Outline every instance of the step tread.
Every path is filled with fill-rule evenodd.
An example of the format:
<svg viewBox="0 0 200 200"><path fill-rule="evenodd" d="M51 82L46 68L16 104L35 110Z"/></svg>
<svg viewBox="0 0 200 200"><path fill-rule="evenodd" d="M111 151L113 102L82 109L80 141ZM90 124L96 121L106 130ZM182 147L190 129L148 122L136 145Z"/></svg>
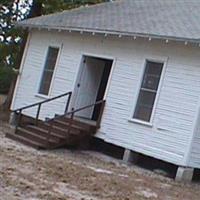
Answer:
<svg viewBox="0 0 200 200"><path fill-rule="evenodd" d="M96 121L89 119L76 116L75 115L74 120L82 124L85 124L90 126L91 127L97 127L97 121Z"/></svg>
<svg viewBox="0 0 200 200"><path fill-rule="evenodd" d="M89 131L87 129L75 124L72 124L71 126L72 128L84 131ZM66 122L65 122L61 120L57 119L54 121L56 122L63 125L68 126L67 120Z"/></svg>
<svg viewBox="0 0 200 200"><path fill-rule="evenodd" d="M31 131L26 129L27 128L18 128L17 133L19 130L19 135L20 133L20 132L31 135L31 136L36 137L42 140L46 141L46 137L42 136ZM57 141L56 141L50 138L49 141L49 142L54 143L59 142ZM34 142L34 139L33 140Z"/></svg>
<svg viewBox="0 0 200 200"><path fill-rule="evenodd" d="M21 134L10 133L6 133L6 137L19 142L24 143L29 146L31 146L35 148L44 148L45 150L46 146L41 143L31 140L25 137L20 135Z"/></svg>
<svg viewBox="0 0 200 200"><path fill-rule="evenodd" d="M44 128L32 125L28 125L30 126L27 126L27 128L30 128L34 130L35 131L40 131L45 133L46 135L48 132L48 130L44 129ZM63 135L55 133L56 132L51 132L51 135L55 137L58 137L60 139L64 139L67 138Z"/></svg>
<svg viewBox="0 0 200 200"><path fill-rule="evenodd" d="M77 125L86 127L91 128L95 128L98 126L96 124L87 122L88 121L84 121L84 119L81 119L76 117L74 118L73 119L74 123ZM66 116L66 117L61 118L62 121L69 122L71 119L70 118Z"/></svg>
<svg viewBox="0 0 200 200"><path fill-rule="evenodd" d="M66 134L64 133L68 134L66 130L66 129L63 128L58 125L54 124L53 127L53 129L55 129L62 132L62 134ZM83 131L88 132L85 130L76 129L76 130L75 132L75 128L73 128L73 129L70 133L70 135L78 135L82 132L79 131ZM36 127L38 127L46 131L47 131L48 127L47 122L46 124L44 123L42 124L41 124L38 126ZM45 125L47 129L44 128ZM54 134L58 134L60 133L56 133ZM66 137L65 135L64 137Z"/></svg>

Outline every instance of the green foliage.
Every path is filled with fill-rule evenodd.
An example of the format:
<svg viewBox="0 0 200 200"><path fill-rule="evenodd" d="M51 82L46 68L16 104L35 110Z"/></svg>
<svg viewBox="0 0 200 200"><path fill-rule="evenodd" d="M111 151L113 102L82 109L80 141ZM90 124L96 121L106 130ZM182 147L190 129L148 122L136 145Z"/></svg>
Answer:
<svg viewBox="0 0 200 200"><path fill-rule="evenodd" d="M22 6L23 5L19 4L19 0L0 0L0 53L1 51L0 58L0 66L8 66L13 68L17 68L15 65L15 63L19 49L20 38L24 37L23 36L23 31L19 30L14 27L15 22L24 18L26 14L21 12L23 11ZM24 5L28 6L28 2L24 1L23 7Z"/></svg>
<svg viewBox="0 0 200 200"><path fill-rule="evenodd" d="M32 5L37 4L37 5L41 5L41 14L44 14L42 15L58 12L65 10L67 10L75 8L82 6L88 5L92 5L104 2L108 2L110 0L33 0L33 1Z"/></svg>
<svg viewBox="0 0 200 200"><path fill-rule="evenodd" d="M11 68L5 67L0 67L0 94L7 94L9 90L10 86L14 76L14 72Z"/></svg>
<svg viewBox="0 0 200 200"><path fill-rule="evenodd" d="M43 14L47 14L56 12L60 11L67 10L75 8L86 5L91 5L95 4L110 1L108 0L61 0L57 1L53 0L40 0L38 1L42 1L43 5Z"/></svg>

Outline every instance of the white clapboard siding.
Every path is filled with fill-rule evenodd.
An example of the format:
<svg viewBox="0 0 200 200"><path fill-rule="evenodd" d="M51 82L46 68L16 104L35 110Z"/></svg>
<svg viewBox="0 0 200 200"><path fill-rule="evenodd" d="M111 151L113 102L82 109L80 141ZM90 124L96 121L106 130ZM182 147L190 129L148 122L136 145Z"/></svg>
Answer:
<svg viewBox="0 0 200 200"><path fill-rule="evenodd" d="M198 109L197 118L194 131L194 137L192 142L190 151L188 157L189 166L191 167L200 168L200 106Z"/></svg>
<svg viewBox="0 0 200 200"><path fill-rule="evenodd" d="M69 91L73 91L81 60L83 54L95 56L112 57L115 61L114 67L106 98L106 105L102 121L101 128L96 136L101 138L108 142L160 159L179 165L185 165L190 164L185 162L187 158L193 136L195 119L197 111L200 93L200 52L198 47L172 42L167 44L163 41L150 41L143 39L134 40L126 38L115 38L82 34L62 33L39 31L33 31L23 69L23 73L20 77L12 107L13 109L39 101L43 100L37 93L44 65L47 49L49 45L57 45L62 47L53 80L50 96L52 97ZM156 59L160 58L168 60L161 85L161 88L155 110L152 126L148 126L134 123L130 121L136 101L145 58L149 58ZM51 117L56 113L63 113L67 99L62 99L44 106L41 111L41 118ZM200 168L200 133L193 139L197 140L192 144L196 147L191 149L191 157L196 161L190 161L190 163L196 163ZM33 116L36 113L36 109L26 110L26 114Z"/></svg>

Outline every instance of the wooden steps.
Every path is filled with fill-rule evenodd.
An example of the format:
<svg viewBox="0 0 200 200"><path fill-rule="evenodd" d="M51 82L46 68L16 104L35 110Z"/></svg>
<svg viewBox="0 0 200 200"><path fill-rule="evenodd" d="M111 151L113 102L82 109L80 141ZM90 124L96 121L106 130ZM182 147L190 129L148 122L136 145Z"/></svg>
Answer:
<svg viewBox="0 0 200 200"><path fill-rule="evenodd" d="M8 138L21 143L34 148L37 149L45 149L45 145L44 147L42 144L35 141L19 135L20 134L7 133L6 136Z"/></svg>
<svg viewBox="0 0 200 200"><path fill-rule="evenodd" d="M14 134L8 133L5 136L9 138L35 148L38 149L53 149L65 146L72 146L81 144L94 134L95 134L100 125L101 120L106 101L105 100L101 100L89 105L76 109L71 109L71 111L68 111L72 94L71 91L61 95L39 102L26 106L17 109L13 111L16 121L16 129ZM41 121L40 118L41 107L45 104L61 98L67 96L67 100L64 115L55 115L54 119L49 119L45 121ZM98 105L101 107L97 121L90 120L77 118L77 113L83 110L93 108ZM35 118L32 118L23 114L24 110L30 109L31 108L36 108L36 114Z"/></svg>
<svg viewBox="0 0 200 200"><path fill-rule="evenodd" d="M61 147L69 145L71 146L73 145L77 145L84 139L89 137L96 132L96 126L87 123L82 121L78 121L77 119L70 119L66 117L56 117L53 121L53 125L51 125L50 127L50 122L38 121L37 125L34 125L34 118L32 124L29 118L29 123L23 123L23 126L21 126L17 128L15 133L13 134L7 133L6 136L7 137L14 140L37 149L52 149ZM51 130L49 135L49 129L51 126Z"/></svg>

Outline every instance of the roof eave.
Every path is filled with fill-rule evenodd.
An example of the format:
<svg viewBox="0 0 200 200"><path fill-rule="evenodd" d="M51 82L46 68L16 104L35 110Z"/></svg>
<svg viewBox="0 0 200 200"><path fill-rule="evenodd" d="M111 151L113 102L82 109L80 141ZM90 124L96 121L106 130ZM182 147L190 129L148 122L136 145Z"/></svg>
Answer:
<svg viewBox="0 0 200 200"><path fill-rule="evenodd" d="M81 32L97 34L109 35L113 35L123 37L136 37L145 38L162 40L171 41L177 41L181 42L190 43L200 44L200 38L198 39L194 39L181 37L177 37L161 35L148 34L140 33L121 32L117 31L110 31L94 29L83 28L75 27L53 27L41 25L37 25L27 24L17 23L16 26L17 27L28 29L37 29L41 30L42 29L51 30L64 31L77 32Z"/></svg>

